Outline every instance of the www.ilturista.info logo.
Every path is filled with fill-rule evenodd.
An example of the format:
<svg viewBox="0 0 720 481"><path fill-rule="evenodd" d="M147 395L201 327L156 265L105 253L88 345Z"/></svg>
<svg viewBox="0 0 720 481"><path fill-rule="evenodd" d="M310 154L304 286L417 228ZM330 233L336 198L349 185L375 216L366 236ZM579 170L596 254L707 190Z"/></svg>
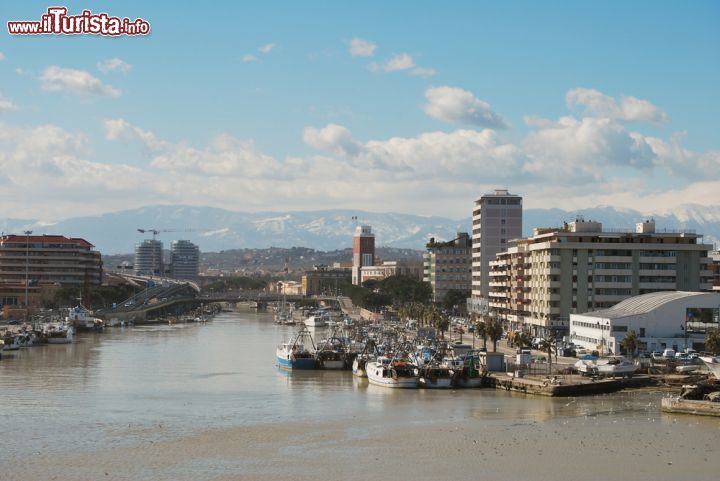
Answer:
<svg viewBox="0 0 720 481"><path fill-rule="evenodd" d="M135 35L148 35L150 31L150 23L141 18L133 20L126 17L122 18L111 16L106 13L93 14L90 10L84 10L80 15L67 15L67 7L49 7L46 14L42 15L40 21L7 21L9 35L41 35L45 34L54 35L71 35L86 34L110 36Z"/></svg>

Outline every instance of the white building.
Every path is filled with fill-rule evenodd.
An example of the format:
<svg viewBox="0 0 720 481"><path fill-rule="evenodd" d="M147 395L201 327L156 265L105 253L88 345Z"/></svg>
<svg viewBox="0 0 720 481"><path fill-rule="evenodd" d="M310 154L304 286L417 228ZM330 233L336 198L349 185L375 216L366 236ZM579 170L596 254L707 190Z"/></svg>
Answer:
<svg viewBox="0 0 720 481"><path fill-rule="evenodd" d="M720 311L720 293L703 292L667 291L650 293L629 298L607 309L579 314L570 314L570 339L577 345L604 353L618 353L622 351L620 344L628 332L635 331L639 337L639 352L661 351L666 348L671 348L677 351L687 347L702 350L706 329L718 326Z"/></svg>
<svg viewBox="0 0 720 481"><path fill-rule="evenodd" d="M604 229L601 223L578 219L559 228L535 228L531 237L515 240L514 246L496 256L496 260L490 263L490 311L495 310L513 329L527 329L534 335L564 335L568 333L570 315L608 308L629 297L650 293L673 290L684 291L702 291L711 289L712 283L708 253L712 246L702 243L702 236L692 231L656 230L654 221L639 222L634 229Z"/></svg>
<svg viewBox="0 0 720 481"><path fill-rule="evenodd" d="M471 294L473 299L488 299L490 290L489 283L490 262L495 259L496 254L507 249L509 240L520 238L522 234L522 197L510 193L504 189L497 189L493 193L485 194L475 201L472 219L472 290Z"/></svg>

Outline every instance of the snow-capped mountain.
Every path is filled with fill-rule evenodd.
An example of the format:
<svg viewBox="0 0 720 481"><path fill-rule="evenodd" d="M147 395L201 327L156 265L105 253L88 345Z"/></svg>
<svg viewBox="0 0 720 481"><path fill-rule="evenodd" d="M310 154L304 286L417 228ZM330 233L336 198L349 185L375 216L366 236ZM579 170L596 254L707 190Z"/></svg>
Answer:
<svg viewBox="0 0 720 481"><path fill-rule="evenodd" d="M457 231L471 232L471 217L459 220L435 216L424 216L396 213L379 213L345 210L252 213L231 211L219 208L163 205L115 212L97 216L72 218L55 222L32 220L0 219L0 231L17 234L29 229L36 234L59 234L87 239L102 252L108 254L133 252L135 243L153 234L141 234L137 229L159 229L158 238L164 241L167 248L174 239L188 239L198 244L202 251L209 252L238 248L303 246L323 250L339 249L351 246L351 238L358 222L371 225L376 235L376 245L404 248L422 249L429 238L452 239ZM632 228L636 223L653 216L658 228L673 228L692 229L705 236L705 243L717 242L720 238L720 206L682 205L667 213L651 214L625 209L602 207L572 211L557 209L526 209L523 214L524 235L529 235L534 227L557 226L578 216L602 222L607 228Z"/></svg>

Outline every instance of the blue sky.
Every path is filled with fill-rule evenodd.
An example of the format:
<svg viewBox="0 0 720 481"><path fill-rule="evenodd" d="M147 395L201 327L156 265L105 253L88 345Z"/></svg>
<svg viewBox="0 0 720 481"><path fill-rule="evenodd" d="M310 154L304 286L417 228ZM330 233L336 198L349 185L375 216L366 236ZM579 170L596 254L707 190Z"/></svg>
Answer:
<svg viewBox="0 0 720 481"><path fill-rule="evenodd" d="M159 203L209 205L239 210L321 209L336 207L466 217L476 196L499 186L525 195L526 207L589 207L602 204L660 213L683 203L720 205L720 148L715 113L720 107L720 2L292 2L216 2L212 8L161 2L67 2L71 15L83 9L148 20L153 28L148 37L46 36L10 36L4 25L7 20L37 20L51 3L5 1L0 9L0 167L0 216L55 219Z"/></svg>

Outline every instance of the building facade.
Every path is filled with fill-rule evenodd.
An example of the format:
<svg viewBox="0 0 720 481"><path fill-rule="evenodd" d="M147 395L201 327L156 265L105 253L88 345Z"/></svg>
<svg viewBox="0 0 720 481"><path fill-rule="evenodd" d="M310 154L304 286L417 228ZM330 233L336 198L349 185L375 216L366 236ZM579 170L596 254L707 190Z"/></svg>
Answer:
<svg viewBox="0 0 720 481"><path fill-rule="evenodd" d="M0 237L0 305L26 305L25 300L26 292L28 299L27 305L36 305L42 290L54 285L85 287L96 287L102 283L102 263L101 254L95 250L93 245L81 238L70 238L59 235L10 235Z"/></svg>
<svg viewBox="0 0 720 481"><path fill-rule="evenodd" d="M515 246L496 256L496 260L490 263L490 310L495 312L508 324L510 329L527 328L536 335L568 333L570 314L608 308L627 298L642 294L671 290L698 291L711 289L710 259L707 254L711 247L701 243L702 237L692 232L657 232L653 220L637 224L635 231L602 230L602 224L579 219L560 228L535 229L532 237L517 240Z"/></svg>
<svg viewBox="0 0 720 481"><path fill-rule="evenodd" d="M720 293L671 291L645 294L627 299L608 309L584 313L570 315L570 339L577 345L606 354L615 354L623 352L622 341L629 332L634 331L638 336L638 352L662 351L667 348L679 351L688 348L703 352L705 336L708 329L718 328L720 321Z"/></svg>
<svg viewBox="0 0 720 481"><path fill-rule="evenodd" d="M198 246L187 240L176 240L171 242L171 276L180 279L194 279L198 277L199 273L199 260L200 254Z"/></svg>
<svg viewBox="0 0 720 481"><path fill-rule="evenodd" d="M374 280L381 281L386 278L397 275L411 277L419 280L423 280L423 264L419 262L399 261L384 261L381 265L365 266L361 268L361 284L368 280Z"/></svg>
<svg viewBox="0 0 720 481"><path fill-rule="evenodd" d="M318 295L337 295L341 286L351 280L351 270L346 268L334 268L324 265L316 265L313 269L305 272L301 279L302 294L307 296Z"/></svg>
<svg viewBox="0 0 720 481"><path fill-rule="evenodd" d="M490 262L495 260L496 254L507 249L509 240L521 238L522 234L522 196L511 194L507 190L497 189L493 193L485 194L475 201L472 218L472 298L477 300L488 299L490 291Z"/></svg>
<svg viewBox="0 0 720 481"><path fill-rule="evenodd" d="M148 276L164 274L163 255L163 246L161 241L147 239L135 245L135 250L134 273L137 275L144 275Z"/></svg>
<svg viewBox="0 0 720 481"><path fill-rule="evenodd" d="M357 226L353 239L353 256L352 279L352 284L357 285L361 284L361 269L365 266L373 266L375 261L375 238L369 225Z"/></svg>
<svg viewBox="0 0 720 481"><path fill-rule="evenodd" d="M431 284L434 302L441 302L449 290L453 289L465 292L470 292L472 285L472 276L473 272L471 264L472 258L472 243L468 233L458 233L455 239L445 242L437 242L433 239L426 245L427 251L423 256L424 275L423 280Z"/></svg>

